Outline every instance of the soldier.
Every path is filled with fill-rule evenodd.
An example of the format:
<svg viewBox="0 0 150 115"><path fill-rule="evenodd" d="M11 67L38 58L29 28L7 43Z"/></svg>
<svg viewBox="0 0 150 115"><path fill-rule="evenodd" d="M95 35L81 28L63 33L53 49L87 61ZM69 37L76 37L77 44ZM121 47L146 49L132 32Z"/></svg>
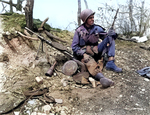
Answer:
<svg viewBox="0 0 150 115"><path fill-rule="evenodd" d="M115 39L117 38L117 34L111 29L107 32L109 33L104 32L105 30L105 29L98 25L94 24L94 16L95 12L94 12L90 9L86 9L82 11L80 17L83 22L83 24L78 27L75 32L72 43L72 48L74 55L75 58L85 63L89 72L95 79L100 80L101 83L103 87L108 87L114 84L114 82L109 79L108 79L105 77L103 75L97 68L98 68L97 65L93 65L93 61L94 62L92 58L94 58L95 61L99 60L105 54L107 54L108 58L108 60L106 64L106 68L107 70L111 70L117 72L122 72L122 69L117 67L114 62L115 52ZM103 40L100 44L99 41L100 39L104 39Z"/></svg>

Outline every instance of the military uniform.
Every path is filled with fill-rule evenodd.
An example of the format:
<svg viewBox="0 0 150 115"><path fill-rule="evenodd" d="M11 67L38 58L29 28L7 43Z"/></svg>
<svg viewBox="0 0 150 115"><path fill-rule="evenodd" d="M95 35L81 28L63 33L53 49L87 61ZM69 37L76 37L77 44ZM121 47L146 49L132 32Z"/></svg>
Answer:
<svg viewBox="0 0 150 115"><path fill-rule="evenodd" d="M72 47L73 52L76 58L77 57L78 59L82 58L84 53L87 53L85 47L86 46L90 46L94 47L95 46L99 46L97 47L98 53L101 55L97 55L100 56L104 54L104 52L107 53L108 57L114 57L115 55L115 42L114 38L115 39L117 35L118 34L114 33L113 37L107 35L107 34L102 27L94 24L94 25L89 28L87 28L84 24L82 25L78 28L77 28L73 38ZM99 39L100 39L104 40L100 43L99 44ZM108 45L109 43L109 47Z"/></svg>

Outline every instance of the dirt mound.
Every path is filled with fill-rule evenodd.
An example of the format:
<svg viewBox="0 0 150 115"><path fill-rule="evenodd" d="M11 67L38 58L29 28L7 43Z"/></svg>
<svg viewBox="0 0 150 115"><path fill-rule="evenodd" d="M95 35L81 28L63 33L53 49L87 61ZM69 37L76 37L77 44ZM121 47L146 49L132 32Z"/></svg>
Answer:
<svg viewBox="0 0 150 115"><path fill-rule="evenodd" d="M3 88L6 90L3 92L10 92L13 96L18 94L22 95L21 99L24 101L22 91L43 88L48 88L49 90L48 94L53 97L57 99L62 99L64 103L57 105L53 105L53 110L51 110L52 113L56 112L60 114L62 109L61 107L66 107L65 112L65 114L76 115L81 115L79 114L88 115L124 115L143 114L147 115L150 113L149 106L150 92L150 88L149 79L143 77L136 73L137 70L141 69L150 65L150 51L142 49L138 46L148 46L150 41L143 43L135 43L127 41L116 40L116 58L115 62L117 66L121 67L123 69L123 73L116 73L103 69L103 73L106 77L111 79L115 82L114 86L110 88L104 89L100 85L95 88L93 88L91 84L85 85L76 84L73 80L71 76L66 76L61 72L61 68L68 59L65 55L56 49L44 43L43 52L40 51L38 54L38 59L36 59L37 54L37 50L40 44L40 41L32 41L21 37L17 35L9 40L7 36L1 38L3 42L1 44L5 51L1 55L1 62L6 66L2 66L5 68L4 74L6 79ZM73 34L65 31L61 32L52 32L54 36L59 36L63 40L68 42L66 43L61 43L67 47L70 47L72 40ZM52 77L45 76L45 73L55 61L57 61L56 68ZM43 78L43 84L38 84L35 79L38 75ZM28 108L32 113L36 110L32 106ZM24 114L28 110L24 108ZM55 109L57 106L61 109ZM64 80L67 85L64 85ZM39 104L40 107L44 104ZM12 109L10 107L7 111ZM11 102L7 104L12 104ZM39 109L38 111L43 111ZM20 108L17 109L20 111ZM17 98L14 100L18 100Z"/></svg>

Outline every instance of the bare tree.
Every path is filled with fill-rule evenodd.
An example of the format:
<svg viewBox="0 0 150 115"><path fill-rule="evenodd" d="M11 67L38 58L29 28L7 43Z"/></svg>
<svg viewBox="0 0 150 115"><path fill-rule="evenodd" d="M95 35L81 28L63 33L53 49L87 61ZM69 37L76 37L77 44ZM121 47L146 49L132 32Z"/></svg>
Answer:
<svg viewBox="0 0 150 115"><path fill-rule="evenodd" d="M119 4L119 12L117 16L117 19L115 23L116 31L121 34L127 35L129 37L133 37L131 36L136 35L143 36L143 34L146 30L146 28L150 28L149 26L150 18L150 9L145 7L144 6L145 3L144 0L139 1L138 3L132 0L130 0L127 2L128 3L123 5ZM107 29L112 21L112 15L114 10L115 12L115 8L112 7L114 6L110 6L106 3L105 5L104 3L104 7L99 7L98 10L100 11L98 15L99 18L95 21L97 21L101 25ZM99 22L98 19L100 20Z"/></svg>
<svg viewBox="0 0 150 115"><path fill-rule="evenodd" d="M1 12L3 12L5 9L7 5L4 6L3 2L2 5L3 8Z"/></svg>
<svg viewBox="0 0 150 115"><path fill-rule="evenodd" d="M81 0L78 0L78 11L77 15L78 21L78 26L81 25L81 21L80 17L81 11ZM87 9L88 9L88 5L86 0L84 0L86 8Z"/></svg>
<svg viewBox="0 0 150 115"><path fill-rule="evenodd" d="M78 11L77 16L78 22L78 26L81 25L81 21L80 17L81 11L81 0L78 0Z"/></svg>
<svg viewBox="0 0 150 115"><path fill-rule="evenodd" d="M88 9L88 5L86 0L84 0L86 8L87 9Z"/></svg>
<svg viewBox="0 0 150 115"><path fill-rule="evenodd" d="M116 11L116 9L110 6L106 3L105 5L104 3L104 7L98 7L99 14L95 15L98 17L95 18L95 22L98 23L105 28L108 29L110 28L113 22ZM115 23L116 25L116 22Z"/></svg>
<svg viewBox="0 0 150 115"><path fill-rule="evenodd" d="M133 31L137 31L137 30L133 16L133 0L130 0L129 5L129 17L131 25L131 33Z"/></svg>
<svg viewBox="0 0 150 115"><path fill-rule="evenodd" d="M143 21L144 19L143 15L144 11L144 1L142 1L142 4L140 12L140 19L139 30L139 34L140 36L143 32L142 31L142 27L144 27Z"/></svg>
<svg viewBox="0 0 150 115"><path fill-rule="evenodd" d="M12 0L9 1L10 8L10 12L13 13L13 5Z"/></svg>
<svg viewBox="0 0 150 115"><path fill-rule="evenodd" d="M17 4L14 4L12 0L9 0L9 2L8 1L0 0L0 2L10 5L10 12L12 12L13 13L13 7L15 7L17 11L18 10L18 11L22 11L22 7L24 7L22 6L22 3L24 0L17 0ZM4 8L4 7L3 7ZM4 10L4 9L3 10Z"/></svg>
<svg viewBox="0 0 150 115"><path fill-rule="evenodd" d="M29 29L33 30L33 10L34 4L34 0L27 0L27 1L26 5L24 9L25 11L26 25Z"/></svg>

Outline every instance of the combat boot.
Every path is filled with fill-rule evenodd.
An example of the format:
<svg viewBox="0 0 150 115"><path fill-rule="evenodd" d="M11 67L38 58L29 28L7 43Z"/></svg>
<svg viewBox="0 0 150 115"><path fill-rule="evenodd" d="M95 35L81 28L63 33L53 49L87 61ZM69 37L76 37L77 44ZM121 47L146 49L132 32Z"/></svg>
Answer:
<svg viewBox="0 0 150 115"><path fill-rule="evenodd" d="M100 80L100 84L101 83L103 88L105 88L110 87L114 85L114 82L109 79L104 77L105 78L101 78Z"/></svg>
<svg viewBox="0 0 150 115"><path fill-rule="evenodd" d="M122 72L122 69L117 67L114 62L114 60L110 60L112 61L108 61L106 64L106 69L109 70L119 73Z"/></svg>
<svg viewBox="0 0 150 115"><path fill-rule="evenodd" d="M99 80L103 88L105 88L110 87L114 85L114 82L109 79L105 77L104 77L102 73L98 73L95 77L95 79Z"/></svg>
<svg viewBox="0 0 150 115"><path fill-rule="evenodd" d="M114 62L114 60L110 60L112 61L108 61L106 64L106 69L109 70L119 73L122 72L122 69L117 67Z"/></svg>

